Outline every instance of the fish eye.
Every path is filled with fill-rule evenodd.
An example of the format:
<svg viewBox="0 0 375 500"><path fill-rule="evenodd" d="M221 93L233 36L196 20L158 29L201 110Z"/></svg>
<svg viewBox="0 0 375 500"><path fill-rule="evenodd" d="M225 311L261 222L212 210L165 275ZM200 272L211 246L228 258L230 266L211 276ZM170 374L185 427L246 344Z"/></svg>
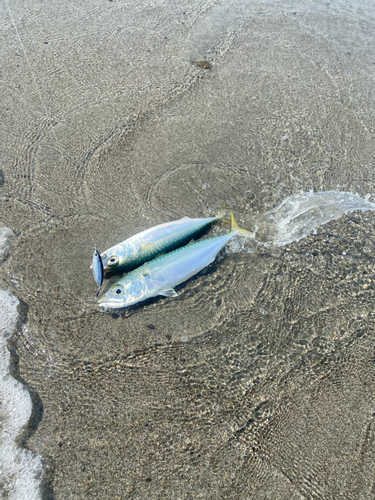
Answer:
<svg viewBox="0 0 375 500"><path fill-rule="evenodd" d="M116 295L120 295L124 293L124 287L122 286L117 286L114 288L114 292Z"/></svg>
<svg viewBox="0 0 375 500"><path fill-rule="evenodd" d="M119 260L118 257L114 256L110 257L110 258L107 263L108 266L113 267L117 266L119 264Z"/></svg>

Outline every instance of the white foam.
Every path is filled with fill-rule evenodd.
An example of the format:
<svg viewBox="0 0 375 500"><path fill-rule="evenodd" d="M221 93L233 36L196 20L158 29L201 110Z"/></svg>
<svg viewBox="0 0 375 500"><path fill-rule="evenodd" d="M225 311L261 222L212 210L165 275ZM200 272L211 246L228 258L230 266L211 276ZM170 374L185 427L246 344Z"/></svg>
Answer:
<svg viewBox="0 0 375 500"><path fill-rule="evenodd" d="M266 214L272 220L275 225L275 230L270 242L278 246L282 246L299 240L307 236L316 230L316 228L338 218L345 213L358 210L375 210L375 204L357 195L351 193L336 191L314 192L302 192L286 198L279 206Z"/></svg>
<svg viewBox="0 0 375 500"><path fill-rule="evenodd" d="M30 418L32 407L31 398L26 388L9 374L9 366L10 354L7 348L7 341L14 331L18 319L17 307L19 303L18 299L6 291L0 290L0 421L1 425L0 432L0 495L11 500L32 500L41 498L40 493L40 481L42 470L41 458L29 451L16 446L15 440Z"/></svg>
<svg viewBox="0 0 375 500"><path fill-rule="evenodd" d="M0 227L0 261L4 259L15 236L12 230L6 227Z"/></svg>

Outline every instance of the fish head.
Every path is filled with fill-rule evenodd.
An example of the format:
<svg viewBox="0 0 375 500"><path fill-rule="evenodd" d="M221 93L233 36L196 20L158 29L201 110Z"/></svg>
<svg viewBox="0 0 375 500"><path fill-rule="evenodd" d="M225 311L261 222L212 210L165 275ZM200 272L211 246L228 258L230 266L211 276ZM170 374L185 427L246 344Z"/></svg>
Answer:
<svg viewBox="0 0 375 500"><path fill-rule="evenodd" d="M114 270L119 267L120 261L120 260L119 256L115 254L110 255L106 254L104 254L104 259L102 255L102 257L103 265L105 270Z"/></svg>
<svg viewBox="0 0 375 500"><path fill-rule="evenodd" d="M114 271L119 270L125 267L127 267L129 259L128 259L127 255L123 255L122 253L113 251L114 252L108 252L101 255L104 271Z"/></svg>
<svg viewBox="0 0 375 500"><path fill-rule="evenodd" d="M108 291L98 300L99 307L105 309L116 309L128 307L148 298L149 295L146 281L136 276L134 280L130 274L128 276L120 280L110 287Z"/></svg>
<svg viewBox="0 0 375 500"><path fill-rule="evenodd" d="M106 251L105 253L101 255L103 266L105 271L115 271L122 268L127 267L131 261L131 256L133 258L134 250L131 246L129 249L128 245L120 244Z"/></svg>

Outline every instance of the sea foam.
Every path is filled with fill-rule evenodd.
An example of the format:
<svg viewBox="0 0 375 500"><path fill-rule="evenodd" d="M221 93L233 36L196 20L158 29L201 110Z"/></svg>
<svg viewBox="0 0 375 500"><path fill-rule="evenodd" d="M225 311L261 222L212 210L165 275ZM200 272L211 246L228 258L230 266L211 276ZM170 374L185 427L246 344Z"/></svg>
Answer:
<svg viewBox="0 0 375 500"><path fill-rule="evenodd" d="M12 230L9 228L2 226L4 227L0 227L0 263L5 258L7 254L11 244L15 236Z"/></svg>
<svg viewBox="0 0 375 500"><path fill-rule="evenodd" d="M6 344L16 328L18 317L17 308L19 304L18 299L6 291L0 289L0 497L12 500L32 500L41 498L40 485L42 470L42 462L40 457L30 451L17 446L15 440L30 418L32 409L32 404L28 389L10 375L9 370L10 354ZM0 227L0 263L4 257L14 236L13 232L8 228Z"/></svg>

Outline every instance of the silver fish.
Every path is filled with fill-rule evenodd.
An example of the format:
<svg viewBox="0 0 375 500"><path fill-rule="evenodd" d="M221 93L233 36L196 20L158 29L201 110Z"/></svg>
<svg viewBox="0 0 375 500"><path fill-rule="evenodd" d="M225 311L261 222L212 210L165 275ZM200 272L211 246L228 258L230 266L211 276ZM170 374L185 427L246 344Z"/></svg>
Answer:
<svg viewBox="0 0 375 500"><path fill-rule="evenodd" d="M160 295L168 297L177 296L174 287L187 280L215 260L218 253L232 237L238 234L254 238L254 233L239 228L232 213L232 229L229 233L195 242L164 255L144 264L114 284L99 300L99 307L107 309L114 309L128 307L146 299Z"/></svg>
<svg viewBox="0 0 375 500"><path fill-rule="evenodd" d="M92 265L93 274L95 281L97 284L99 288L97 295L98 295L101 286L103 282L104 273L103 270L103 265L101 257L98 251L96 245L93 256Z"/></svg>
<svg viewBox="0 0 375 500"><path fill-rule="evenodd" d="M193 238L198 236L215 221L222 217L222 213L217 216L208 218L197 218L193 219L186 217L182 219L161 224L139 233L116 245L108 249L101 255L104 271L115 270L131 270L151 260L164 253L169 252L186 244Z"/></svg>

